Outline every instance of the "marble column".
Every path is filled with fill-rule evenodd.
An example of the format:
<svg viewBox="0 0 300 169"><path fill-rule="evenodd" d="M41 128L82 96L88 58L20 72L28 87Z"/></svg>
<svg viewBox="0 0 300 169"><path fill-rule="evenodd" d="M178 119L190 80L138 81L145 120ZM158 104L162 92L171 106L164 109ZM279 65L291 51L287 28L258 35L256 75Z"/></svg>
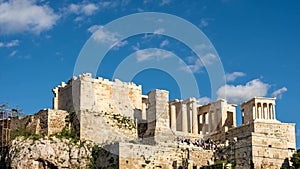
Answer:
<svg viewBox="0 0 300 169"><path fill-rule="evenodd" d="M256 119L257 114L256 113L256 106L254 105L252 109L253 113L253 114L252 117L253 115L252 119Z"/></svg>
<svg viewBox="0 0 300 169"><path fill-rule="evenodd" d="M192 104L192 112L193 110L192 114L193 112L192 117L192 122L193 120L192 127L193 131L191 131L195 134L198 134L198 124L197 113L198 115L197 108L197 104L195 100Z"/></svg>
<svg viewBox="0 0 300 169"><path fill-rule="evenodd" d="M272 112L273 116L273 119L276 120L276 114L275 109L275 105L272 105L273 114Z"/></svg>
<svg viewBox="0 0 300 169"><path fill-rule="evenodd" d="M270 116L269 114L271 121L273 118L273 105L271 104L269 104L269 110Z"/></svg>
<svg viewBox="0 0 300 169"><path fill-rule="evenodd" d="M170 108L170 110L171 114L170 112L171 118L171 129L174 131L176 131L176 109L175 105L171 105Z"/></svg>
<svg viewBox="0 0 300 169"><path fill-rule="evenodd" d="M263 104L263 109L264 117L263 115L264 119L267 119L267 106L265 107L266 104Z"/></svg>
<svg viewBox="0 0 300 169"><path fill-rule="evenodd" d="M187 116L187 109L186 104L181 103L183 104L181 105L182 119L182 131L186 133L188 132Z"/></svg>
<svg viewBox="0 0 300 169"><path fill-rule="evenodd" d="M258 109L258 119L261 119L262 118L262 106L261 103L258 103L259 105L257 105L257 109ZM260 106L259 106L260 105Z"/></svg>
<svg viewBox="0 0 300 169"><path fill-rule="evenodd" d="M193 111L192 107L192 103L190 101L188 104L187 102L187 107L188 119L187 117L188 121L188 133L192 133L192 129L193 123L192 118L193 114L192 110Z"/></svg>

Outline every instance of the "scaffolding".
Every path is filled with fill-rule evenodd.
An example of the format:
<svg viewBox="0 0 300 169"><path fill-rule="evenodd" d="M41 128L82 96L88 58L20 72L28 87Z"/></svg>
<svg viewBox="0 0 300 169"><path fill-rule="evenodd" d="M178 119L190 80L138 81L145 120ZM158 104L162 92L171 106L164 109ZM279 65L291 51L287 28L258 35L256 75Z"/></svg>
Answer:
<svg viewBox="0 0 300 169"><path fill-rule="evenodd" d="M5 147L7 147L10 140L10 134L11 124L12 110L10 109L4 104L5 105L0 105L0 146L1 150Z"/></svg>
<svg viewBox="0 0 300 169"><path fill-rule="evenodd" d="M8 154L8 147L10 142L11 126L11 121L12 117L17 116L18 116L23 113L21 112L23 111L16 109L12 109L8 108L7 104L0 104L0 168L6 168L5 158Z"/></svg>
<svg viewBox="0 0 300 169"><path fill-rule="evenodd" d="M8 108L7 104L1 104L0 107L0 148L3 149L3 147L7 147L10 141L11 122L11 118L17 116L21 115L22 113L22 111L18 109L12 109Z"/></svg>

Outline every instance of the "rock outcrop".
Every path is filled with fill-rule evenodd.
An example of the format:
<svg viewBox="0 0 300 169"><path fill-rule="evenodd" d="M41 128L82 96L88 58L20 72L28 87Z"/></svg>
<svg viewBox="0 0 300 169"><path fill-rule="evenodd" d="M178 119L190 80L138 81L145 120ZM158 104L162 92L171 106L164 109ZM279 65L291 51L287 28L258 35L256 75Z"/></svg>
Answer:
<svg viewBox="0 0 300 169"><path fill-rule="evenodd" d="M89 168L91 153L93 145L91 142L79 143L80 142L75 143L68 139L63 138L59 139L54 136L37 139L31 138L19 137L13 140L8 154L6 158L7 163L10 167L14 169L21 168L36 168L40 169L57 168Z"/></svg>

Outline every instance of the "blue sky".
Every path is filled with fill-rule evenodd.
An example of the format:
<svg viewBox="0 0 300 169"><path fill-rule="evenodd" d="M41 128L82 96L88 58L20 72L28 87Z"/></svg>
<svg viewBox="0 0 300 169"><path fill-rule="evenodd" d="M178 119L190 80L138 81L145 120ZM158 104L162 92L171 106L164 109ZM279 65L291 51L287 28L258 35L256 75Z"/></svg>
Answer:
<svg viewBox="0 0 300 169"><path fill-rule="evenodd" d="M300 110L296 107L299 103L300 87L299 69L300 65L300 2L295 0L286 2L282 1L240 1L234 0L206 1L147 0L141 1L126 0L120 1L94 1L90 0L80 1L17 0L11 1L0 0L0 103L8 103L12 107L18 107L28 114L34 113L43 108L52 108L52 94L51 89L63 81L67 81L73 74L73 69L80 51L93 32L102 26L120 17L140 12L162 12L178 16L190 22L199 28L208 37L218 53L227 76L227 85L222 87L227 89L227 98L230 102L239 103L255 96L277 97L277 119L283 122L291 122L296 123L297 141L298 148L300 144ZM136 51L149 48L157 48L172 52L179 56L188 66L187 74L192 74L196 77L200 92L200 102L207 102L211 97L210 83L208 74L203 64L187 46L170 37L152 34L142 34L128 38L109 51L100 66L97 75L112 79L114 68L130 54ZM148 69L137 74L132 81L138 84L142 84L144 93L156 88L169 89L171 99L180 98L178 83L167 73L157 69ZM156 56L145 53L139 53L142 59ZM222 97L222 88L217 95ZM183 72L187 70L177 65ZM156 53L156 55L164 55L164 53Z"/></svg>

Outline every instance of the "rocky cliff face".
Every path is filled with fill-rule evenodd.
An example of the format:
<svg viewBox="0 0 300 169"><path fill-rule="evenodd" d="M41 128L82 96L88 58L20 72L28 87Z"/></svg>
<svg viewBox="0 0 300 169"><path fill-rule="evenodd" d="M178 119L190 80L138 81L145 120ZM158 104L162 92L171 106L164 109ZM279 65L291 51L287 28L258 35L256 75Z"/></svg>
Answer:
<svg viewBox="0 0 300 169"><path fill-rule="evenodd" d="M21 168L34 168L38 169L59 168L89 168L91 153L93 145L91 142L79 143L80 142L75 143L68 139L63 138L59 139L53 136L54 137L48 137L36 139L31 138L19 137L13 140L8 154L6 158L6 164L14 169Z"/></svg>

